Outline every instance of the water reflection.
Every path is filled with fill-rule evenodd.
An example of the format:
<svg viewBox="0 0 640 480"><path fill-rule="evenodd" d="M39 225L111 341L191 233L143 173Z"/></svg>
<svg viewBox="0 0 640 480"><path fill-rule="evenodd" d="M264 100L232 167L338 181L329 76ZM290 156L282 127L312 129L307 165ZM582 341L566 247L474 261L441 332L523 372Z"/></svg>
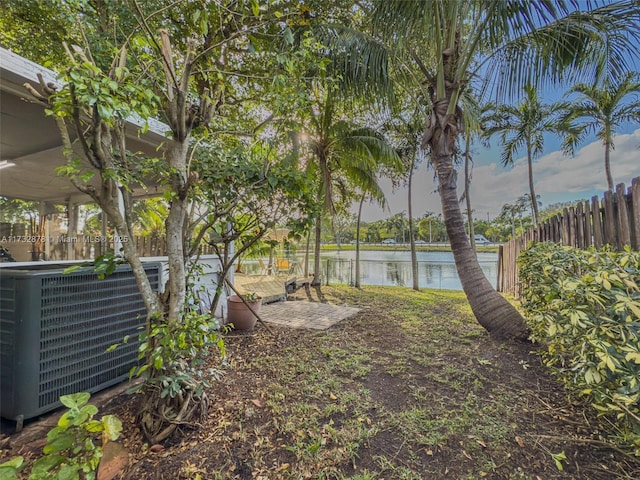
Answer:
<svg viewBox="0 0 640 480"><path fill-rule="evenodd" d="M403 286L412 286L412 273L410 257L410 251L362 251L361 255L360 268L360 285ZM457 273L451 252L418 252L418 267L419 287L428 288L458 290L462 289ZM321 254L323 281L330 284L348 284L353 285L355 281L355 252L350 250L345 252L333 252ZM497 253L484 253L478 253L478 261L488 280L495 288L497 272ZM258 273L258 271L253 272L253 262L244 265L246 273ZM312 259L309 265L313 265Z"/></svg>

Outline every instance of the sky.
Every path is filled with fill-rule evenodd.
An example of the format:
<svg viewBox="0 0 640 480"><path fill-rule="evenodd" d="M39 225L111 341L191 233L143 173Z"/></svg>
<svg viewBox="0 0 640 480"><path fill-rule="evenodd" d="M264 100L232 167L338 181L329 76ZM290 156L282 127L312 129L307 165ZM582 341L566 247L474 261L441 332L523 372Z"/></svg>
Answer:
<svg viewBox="0 0 640 480"><path fill-rule="evenodd" d="M604 169L604 148L601 141L592 136L586 140L573 156L566 156L559 150L560 140L548 134L545 138L544 154L534 160L534 178L536 194L540 195L543 207L560 202L588 199L595 195L601 196L607 187ZM491 143L491 148L476 146L473 153L474 163L471 192L472 207L476 219L492 219L498 216L504 204L514 203L516 199L529 191L526 157L523 151L510 169L500 165L500 145L496 136ZM623 126L614 138L615 148L611 153L611 168L615 185L622 183L629 187L633 178L640 176L640 124ZM413 213L416 218L428 212L441 213L440 201L432 171L427 171L426 165L421 165L414 176ZM389 182L383 179L381 183L386 194L389 207L389 211L383 211L378 205L366 204L363 208L363 220L368 222L382 219L407 210L407 188L401 188L394 191ZM464 170L459 170L458 181L458 191L460 196L463 186Z"/></svg>
<svg viewBox="0 0 640 480"><path fill-rule="evenodd" d="M564 156L560 150L561 139L552 134L546 134L543 154L534 160L534 188L542 203L542 208L555 203L589 199L595 195L602 196L607 187L604 166L604 145L592 134L576 150L574 156ZM497 135L491 139L491 148L485 148L479 144L471 151L474 161L471 190L471 199L474 219L491 220L498 216L504 204L512 203L529 191L526 151L519 152L512 167L506 168L500 164L500 143ZM611 153L611 168L614 184L624 183L628 188L633 178L640 176L640 122L623 124L616 132L614 139L615 149ZM414 219L428 212L441 213L440 199L436 189L437 185L432 172L423 163L414 175L413 200L412 204ZM385 192L389 208L385 212L376 204L364 204L362 219L366 221L376 221L407 210L407 187L394 190L390 182L383 179L381 184ZM564 97L570 85L560 84L555 86L549 86L539 93L540 102L545 103L576 99L575 95ZM458 168L458 195L461 196L464 185L464 166ZM631 67L638 72L640 65L640 59L636 51L628 60ZM634 97L628 96L623 103L628 103ZM357 205L351 210L357 213ZM464 213L466 205L460 205ZM511 103L519 104L518 100Z"/></svg>

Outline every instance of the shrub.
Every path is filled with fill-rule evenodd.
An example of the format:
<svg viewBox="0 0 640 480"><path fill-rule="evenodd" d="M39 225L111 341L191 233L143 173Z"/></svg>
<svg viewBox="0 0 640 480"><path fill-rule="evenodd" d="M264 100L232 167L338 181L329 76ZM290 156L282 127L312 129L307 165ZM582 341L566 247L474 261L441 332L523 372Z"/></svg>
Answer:
<svg viewBox="0 0 640 480"><path fill-rule="evenodd" d="M614 417L619 428L618 441L634 449L640 457L640 253L627 250L618 253L606 250L578 250L553 244L537 244L522 253L519 261L523 307L532 332L532 339L545 344L544 361L565 383L569 388L587 397L600 414Z"/></svg>
<svg viewBox="0 0 640 480"><path fill-rule="evenodd" d="M99 420L93 419L98 411L97 407L87 403L90 397L90 393L77 393L60 397L60 402L70 409L62 415L57 424L47 435L47 443L43 449L43 455L33 464L28 479L33 480L45 479L60 480L91 480L96 477L95 473L102 456L103 446L109 441L117 440L122 429L121 421L113 415L105 415ZM24 466L22 457L16 457L0 465L0 480L8 480L22 478L19 473ZM101 436L101 444L94 443L97 436Z"/></svg>
<svg viewBox="0 0 640 480"><path fill-rule="evenodd" d="M181 322L168 322L165 318L152 317L150 331L140 334L139 358L143 364L132 369L129 376L143 377L144 382L134 387L131 391L140 391L143 397L140 421L142 431L148 441L153 444L162 442L180 427L193 427L199 425L207 413L208 403L205 388L209 386L208 377L218 379L223 372L214 368L205 369L210 347L217 348L225 364L225 347L218 321L208 314L200 314L195 311L187 311Z"/></svg>

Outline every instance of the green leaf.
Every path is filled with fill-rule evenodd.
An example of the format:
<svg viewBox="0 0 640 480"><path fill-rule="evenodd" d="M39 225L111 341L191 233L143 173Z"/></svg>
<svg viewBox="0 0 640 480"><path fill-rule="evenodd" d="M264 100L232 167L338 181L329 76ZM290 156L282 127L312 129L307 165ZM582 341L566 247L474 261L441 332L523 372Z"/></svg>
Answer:
<svg viewBox="0 0 640 480"><path fill-rule="evenodd" d="M20 456L12 458L8 461L1 464L0 463L0 468L7 467L9 467L19 469L22 465L24 461L24 458Z"/></svg>
<svg viewBox="0 0 640 480"><path fill-rule="evenodd" d="M79 480L80 476L79 473L80 465L67 465L62 466L58 473L56 477L57 480Z"/></svg>
<svg viewBox="0 0 640 480"><path fill-rule="evenodd" d="M104 429L103 424L101 421L95 420L90 420L84 427L87 432L94 433L102 432Z"/></svg>
<svg viewBox="0 0 640 480"><path fill-rule="evenodd" d="M64 456L58 455L46 455L37 460L34 464L31 472L31 476L44 475L59 465L63 464L66 460Z"/></svg>
<svg viewBox="0 0 640 480"><path fill-rule="evenodd" d="M70 411L69 418L72 426L79 426L81 425L89 419L89 415L87 412L83 411L76 411L72 415Z"/></svg>
<svg viewBox="0 0 640 480"><path fill-rule="evenodd" d="M14 467L4 467L0 466L0 480L15 480L18 478L17 475L17 469Z"/></svg>
<svg viewBox="0 0 640 480"><path fill-rule="evenodd" d="M72 447L75 441L75 436L70 433L66 432L61 432L56 438L51 441L43 448L44 454L57 453Z"/></svg>
<svg viewBox="0 0 640 480"><path fill-rule="evenodd" d="M563 471L563 467L562 460L566 460L566 455L564 451L556 454L551 454L552 457L556 465L556 466L559 471Z"/></svg>
<svg viewBox="0 0 640 480"><path fill-rule="evenodd" d="M640 353L638 352L630 352L625 355L625 360L635 362L636 364L640 364Z"/></svg>
<svg viewBox="0 0 640 480"><path fill-rule="evenodd" d="M206 16L202 16L199 23L200 32L203 36L207 36L209 27L208 22Z"/></svg>
<svg viewBox="0 0 640 480"><path fill-rule="evenodd" d="M640 309L637 302L629 302L627 305L630 310L640 319Z"/></svg>
<svg viewBox="0 0 640 480"><path fill-rule="evenodd" d="M284 39L289 45L293 45L294 41L293 33L289 27L287 27L284 31L283 33Z"/></svg>
<svg viewBox="0 0 640 480"><path fill-rule="evenodd" d="M91 394L84 392L80 392L82 393L78 393L62 396L60 398L60 402L68 408L79 408L84 405L89 401Z"/></svg>
<svg viewBox="0 0 640 480"><path fill-rule="evenodd" d="M86 414L90 416L92 416L98 413L98 409L95 405L89 404L90 405L85 405L81 410L81 412Z"/></svg>
<svg viewBox="0 0 640 480"><path fill-rule="evenodd" d="M95 176L95 172L91 171L88 171L80 175L80 179L84 182L87 183Z"/></svg>
<svg viewBox="0 0 640 480"><path fill-rule="evenodd" d="M82 265L74 265L64 269L62 273L64 275L69 274L81 269L82 267Z"/></svg>
<svg viewBox="0 0 640 480"><path fill-rule="evenodd" d="M71 413L71 411L67 411L59 419L57 424L59 428L58 430L61 431L67 430L72 424L72 421L74 417ZM53 435L56 429L52 429L48 434L48 438Z"/></svg>
<svg viewBox="0 0 640 480"><path fill-rule="evenodd" d="M252 12L254 16L258 16L260 12L260 8L258 0L250 0L250 4Z"/></svg>
<svg viewBox="0 0 640 480"><path fill-rule="evenodd" d="M104 427L105 434L109 440L113 441L117 439L122 431L122 423L118 417L111 415L105 415L102 419L102 423Z"/></svg>

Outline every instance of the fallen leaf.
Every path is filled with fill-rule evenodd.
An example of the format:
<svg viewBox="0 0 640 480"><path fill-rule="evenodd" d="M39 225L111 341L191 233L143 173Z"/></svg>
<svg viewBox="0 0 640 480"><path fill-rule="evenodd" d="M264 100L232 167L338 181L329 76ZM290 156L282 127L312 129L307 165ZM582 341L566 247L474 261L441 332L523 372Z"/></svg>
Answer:
<svg viewBox="0 0 640 480"><path fill-rule="evenodd" d="M290 465L289 463L284 463L275 470L275 472L281 472L286 470L289 469Z"/></svg>
<svg viewBox="0 0 640 480"><path fill-rule="evenodd" d="M333 400L337 400L337 397L332 393L330 393L329 396L330 399Z"/></svg>
<svg viewBox="0 0 640 480"><path fill-rule="evenodd" d="M434 452L433 454L433 450L429 449L430 450L426 450L426 454L430 456L433 456Z"/></svg>
<svg viewBox="0 0 640 480"><path fill-rule="evenodd" d="M252 399L251 401L255 406L259 408L263 408L263 405L260 400L256 399Z"/></svg>
<svg viewBox="0 0 640 480"><path fill-rule="evenodd" d="M487 448L487 447L486 443L481 440L477 440L476 438L476 443L477 443L482 446L482 447Z"/></svg>
<svg viewBox="0 0 640 480"><path fill-rule="evenodd" d="M153 444L149 449L151 452L156 453L163 451L166 448L162 445L158 444Z"/></svg>
<svg viewBox="0 0 640 480"><path fill-rule="evenodd" d="M518 436L517 437L516 435L515 440L518 444L520 447L524 447L525 445L522 439Z"/></svg>
<svg viewBox="0 0 640 480"><path fill-rule="evenodd" d="M463 455L470 460L474 460L473 459L465 450L462 450Z"/></svg>

